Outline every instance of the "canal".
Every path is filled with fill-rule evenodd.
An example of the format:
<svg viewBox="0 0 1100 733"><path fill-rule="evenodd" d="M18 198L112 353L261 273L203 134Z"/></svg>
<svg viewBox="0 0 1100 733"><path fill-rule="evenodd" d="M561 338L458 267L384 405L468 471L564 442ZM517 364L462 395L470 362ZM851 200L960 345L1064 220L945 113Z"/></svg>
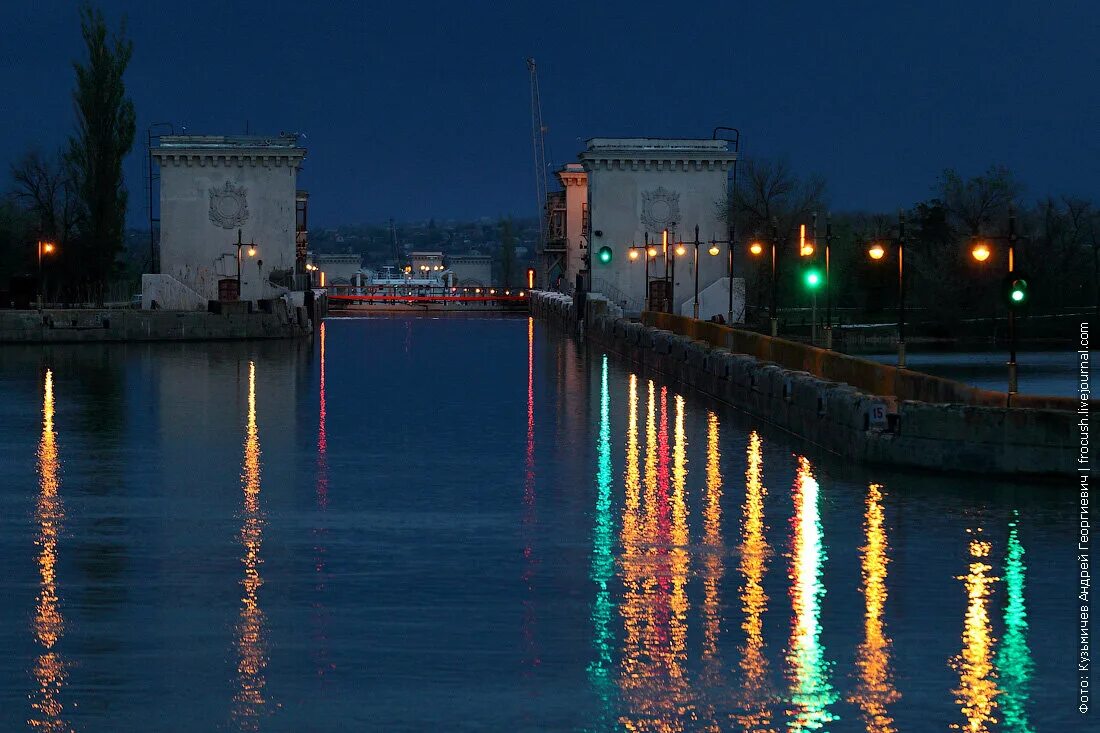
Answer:
<svg viewBox="0 0 1100 733"><path fill-rule="evenodd" d="M270 342L5 348L0 354L0 649L0 729L81 730L699 730L806 731L1070 730L1075 719L1074 501L1063 485L1028 485L855 467L714 402L576 343L525 317L328 319L315 343Z"/></svg>

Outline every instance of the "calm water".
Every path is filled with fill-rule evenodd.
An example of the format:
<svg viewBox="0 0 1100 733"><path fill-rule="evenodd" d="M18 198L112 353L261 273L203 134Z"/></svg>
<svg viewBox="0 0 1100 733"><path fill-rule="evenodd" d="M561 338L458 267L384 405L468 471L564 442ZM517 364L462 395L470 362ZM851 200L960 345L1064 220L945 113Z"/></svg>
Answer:
<svg viewBox="0 0 1100 733"><path fill-rule="evenodd" d="M1004 351L912 353L907 353L907 366L913 370L963 382L984 389L999 391L1007 391L1007 369L1008 353ZM1078 375L1079 367L1078 355L1072 348L1067 347L1059 351L1021 352L1017 358L1018 391L1025 394L1077 397L1079 385ZM897 352L886 353L861 355L861 357L892 365L897 363ZM1100 353L1094 352L1090 355L1092 364L1100 358Z"/></svg>
<svg viewBox="0 0 1100 733"><path fill-rule="evenodd" d="M0 649L0 728L97 731L162 730L682 730L1059 731L1081 728L1074 706L1073 498L1055 493L1066 487L1024 486L854 468L698 396L581 349L527 319L330 319L316 343L145 345L0 351Z"/></svg>

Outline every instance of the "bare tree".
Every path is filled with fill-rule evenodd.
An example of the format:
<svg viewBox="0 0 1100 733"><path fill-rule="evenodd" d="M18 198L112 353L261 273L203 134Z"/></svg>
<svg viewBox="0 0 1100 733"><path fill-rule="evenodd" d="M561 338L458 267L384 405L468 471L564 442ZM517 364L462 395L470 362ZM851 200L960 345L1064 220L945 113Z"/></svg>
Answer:
<svg viewBox="0 0 1100 733"><path fill-rule="evenodd" d="M982 175L964 180L957 172L951 169L945 170L936 185L937 198L948 214L949 220L957 233L962 236L978 235L986 227L1002 218L1009 206L1020 197L1022 187L1005 167L993 166Z"/></svg>
<svg viewBox="0 0 1100 733"><path fill-rule="evenodd" d="M813 175L801 179L785 160L746 159L742 164L742 173L724 215L725 221L734 216L739 230L749 235L769 233L773 221L777 226L781 242L789 242L799 224L808 222L812 211L824 211L826 183L822 177Z"/></svg>
<svg viewBox="0 0 1100 733"><path fill-rule="evenodd" d="M31 150L16 164L10 168L14 185L11 195L15 202L32 217L39 234L44 238L65 242L69 240L74 229L76 217L76 202L71 181L64 165L55 156L47 156L36 150Z"/></svg>

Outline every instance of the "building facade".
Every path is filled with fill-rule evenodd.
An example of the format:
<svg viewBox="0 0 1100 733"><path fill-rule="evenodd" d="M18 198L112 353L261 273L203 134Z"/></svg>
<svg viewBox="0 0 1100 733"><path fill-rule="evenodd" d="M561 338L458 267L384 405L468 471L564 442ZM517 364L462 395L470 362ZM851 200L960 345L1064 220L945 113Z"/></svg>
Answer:
<svg viewBox="0 0 1100 733"><path fill-rule="evenodd" d="M456 286L476 287L492 285L492 260L489 255L469 254L467 255L452 255L447 257L447 267L453 274L453 280Z"/></svg>
<svg viewBox="0 0 1100 733"><path fill-rule="evenodd" d="M647 240L658 245L658 257L649 259L650 279L668 274L673 283L673 312L692 314L695 246L687 243L685 255L676 256L672 245L666 254L660 244L667 229L669 243L692 242L699 227L699 290L709 292L699 300L709 311L698 314L705 320L719 314L726 318L728 297L728 244L722 243L718 257L708 254L710 240L728 240L728 228L723 216L728 198L728 178L737 156L722 139L592 138L579 156L585 180L569 173L572 183L566 184L567 218L574 214L568 200L571 186L584 191L587 207L579 214L587 230L587 251L591 256L591 287L632 310L644 308L646 296L646 256L630 259L630 247L642 247ZM743 283L734 282L734 318L743 313ZM608 246L612 254L610 262L601 262L596 253ZM575 273L579 259L571 256L567 271Z"/></svg>
<svg viewBox="0 0 1100 733"><path fill-rule="evenodd" d="M296 181L306 152L294 134L273 137L234 136L165 135L150 152L160 169L160 273L169 275L207 299L217 299L219 281L237 278L238 231L244 243L255 243L255 255L249 256L247 247L240 251L240 298L248 300L270 297L282 290L270 284L269 279L290 283L295 269L299 193Z"/></svg>

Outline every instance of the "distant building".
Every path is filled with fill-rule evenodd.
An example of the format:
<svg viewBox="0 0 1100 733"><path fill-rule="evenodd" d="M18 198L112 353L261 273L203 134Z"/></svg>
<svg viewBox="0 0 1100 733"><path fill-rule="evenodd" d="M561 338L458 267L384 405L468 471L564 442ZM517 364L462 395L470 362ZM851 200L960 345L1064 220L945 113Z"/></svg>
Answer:
<svg viewBox="0 0 1100 733"><path fill-rule="evenodd" d="M160 272L174 278L207 299L217 299L219 280L236 278L238 230L244 243L256 243L255 256L242 252L240 265L241 299L255 300L281 292L267 282L272 271L294 272L296 259L296 217L297 177L307 150L299 146L297 135L264 136L164 135L150 153L160 168Z"/></svg>
<svg viewBox="0 0 1100 733"><path fill-rule="evenodd" d="M320 287L321 281L320 273L324 273L324 285L331 294L344 294L351 288L361 285L366 279L362 272L362 256L358 254L316 254L311 257L311 264L318 268L317 275L314 279L314 284Z"/></svg>
<svg viewBox="0 0 1100 733"><path fill-rule="evenodd" d="M431 276L433 274L437 274L445 268L443 263L444 257L442 251L414 251L409 253L409 263L411 267L411 274L415 277Z"/></svg>
<svg viewBox="0 0 1100 733"><path fill-rule="evenodd" d="M453 272L455 284L460 287L475 287L492 285L492 260L490 256L472 253L465 255L456 255L447 257L447 267Z"/></svg>

